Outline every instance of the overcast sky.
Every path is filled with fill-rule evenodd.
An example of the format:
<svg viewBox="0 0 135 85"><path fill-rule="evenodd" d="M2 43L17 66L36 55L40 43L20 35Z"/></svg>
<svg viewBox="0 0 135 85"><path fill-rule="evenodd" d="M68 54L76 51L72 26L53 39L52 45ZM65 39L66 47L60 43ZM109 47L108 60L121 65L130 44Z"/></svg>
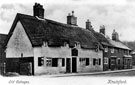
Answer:
<svg viewBox="0 0 135 85"><path fill-rule="evenodd" d="M85 28L85 23L88 18L91 22L94 29L94 30L99 31L100 24L101 25L105 25L106 29L106 33L110 38L114 28L119 34L120 40L133 41L135 40L135 1L133 0L56 0L38 0L39 3L42 4L45 10L45 18L46 18L60 22L65 23L66 23L66 18L69 12L70 14L73 9L75 13L74 13L77 18L77 22L78 26ZM17 13L27 14L29 15L33 15L33 6L36 1L27 0L27 2L23 2L18 0L11 0L13 1L8 0L4 0L4 2L0 3L0 33L8 33L11 27Z"/></svg>

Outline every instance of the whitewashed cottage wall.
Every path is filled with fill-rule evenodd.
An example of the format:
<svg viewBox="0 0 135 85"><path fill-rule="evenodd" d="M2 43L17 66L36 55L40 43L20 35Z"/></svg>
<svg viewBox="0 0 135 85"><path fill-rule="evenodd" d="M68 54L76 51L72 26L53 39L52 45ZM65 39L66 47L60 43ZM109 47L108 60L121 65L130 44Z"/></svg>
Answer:
<svg viewBox="0 0 135 85"><path fill-rule="evenodd" d="M87 49L80 49L82 48L78 49L78 67L77 65L78 69L77 67L78 72L84 72L97 71L102 71L103 69L103 61L102 63L103 57L103 51L99 50L97 53L95 50ZM89 58L89 61L90 65L86 66L82 66L80 62L79 63L79 58ZM100 61L101 65L96 65L98 64L93 65L93 61L94 57L96 59L101 59L101 63Z"/></svg>
<svg viewBox="0 0 135 85"><path fill-rule="evenodd" d="M32 57L33 55L33 48L29 39L20 21L18 21L14 30L11 37L10 37L9 41L7 45L6 52L6 58L16 58L21 57L21 53L23 56L24 57Z"/></svg>
<svg viewBox="0 0 135 85"><path fill-rule="evenodd" d="M34 55L35 69L35 74L46 73L53 73L66 72L66 64L64 67L60 66L56 67L47 67L46 64L46 57L55 58L67 58L67 57L71 58L71 48L63 47L55 47L57 48L53 47L45 47L43 46L39 48L38 47L34 48ZM38 64L38 57L44 57L44 65L39 67ZM61 63L63 62L59 61L57 62Z"/></svg>
<svg viewBox="0 0 135 85"><path fill-rule="evenodd" d="M65 65L64 67L60 66L56 67L47 67L46 64L46 57L55 58L71 58L71 61L73 56L71 56L71 48L65 47L55 47L57 48L51 47L47 47L41 46L43 47L35 47L34 50L34 58L35 68L34 66L35 70L35 74L50 73L55 73L66 72L66 63L65 61ZM97 53L95 50L87 49L83 49L79 48L78 50L77 63L77 72L84 72L97 71L101 71L103 70L103 66L102 61L103 53L100 49ZM80 58L89 58L90 60L90 65L88 66L81 66L79 59ZM38 66L38 57L44 57L44 65L42 66ZM93 65L93 58L99 59L100 57L101 61L101 65ZM72 70L72 61L71 63L71 72ZM61 63L61 61L57 61L60 63Z"/></svg>

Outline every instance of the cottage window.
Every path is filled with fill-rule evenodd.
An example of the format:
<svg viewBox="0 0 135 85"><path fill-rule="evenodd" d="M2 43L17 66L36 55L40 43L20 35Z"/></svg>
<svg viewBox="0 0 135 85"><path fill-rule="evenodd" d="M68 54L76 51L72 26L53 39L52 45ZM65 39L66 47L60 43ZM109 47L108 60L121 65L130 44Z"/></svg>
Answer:
<svg viewBox="0 0 135 85"><path fill-rule="evenodd" d="M84 66L86 65L86 61L85 58L80 58L80 63L83 67Z"/></svg>
<svg viewBox="0 0 135 85"><path fill-rule="evenodd" d="M75 47L80 48L80 43L78 42L76 42Z"/></svg>
<svg viewBox="0 0 135 85"><path fill-rule="evenodd" d="M65 66L65 58L62 58L62 66Z"/></svg>
<svg viewBox="0 0 135 85"><path fill-rule="evenodd" d="M94 57L93 61L93 65L96 65L96 59Z"/></svg>
<svg viewBox="0 0 135 85"><path fill-rule="evenodd" d="M88 66L89 64L89 58L80 58L80 61L81 65Z"/></svg>
<svg viewBox="0 0 135 85"><path fill-rule="evenodd" d="M52 67L58 67L58 58L52 58Z"/></svg>
<svg viewBox="0 0 135 85"><path fill-rule="evenodd" d="M105 47L105 52L108 52L108 47Z"/></svg>
<svg viewBox="0 0 135 85"><path fill-rule="evenodd" d="M44 40L43 45L43 46L47 47L48 46L48 42L45 42Z"/></svg>
<svg viewBox="0 0 135 85"><path fill-rule="evenodd" d="M90 65L89 64L89 58L86 58L86 66Z"/></svg>
<svg viewBox="0 0 135 85"><path fill-rule="evenodd" d="M74 48L73 50L72 48L72 56L78 56L78 50Z"/></svg>
<svg viewBox="0 0 135 85"><path fill-rule="evenodd" d="M104 64L108 64L108 58L106 56L104 59Z"/></svg>
<svg viewBox="0 0 135 85"><path fill-rule="evenodd" d="M44 64L44 57L38 57L38 66L43 66Z"/></svg>
<svg viewBox="0 0 135 85"><path fill-rule="evenodd" d="M85 58L80 58L80 62L84 62L85 60Z"/></svg>
<svg viewBox="0 0 135 85"><path fill-rule="evenodd" d="M46 66L52 66L52 59L50 58L46 58Z"/></svg>
<svg viewBox="0 0 135 85"><path fill-rule="evenodd" d="M100 59L93 58L93 65L101 65L101 59L99 58Z"/></svg>
<svg viewBox="0 0 135 85"><path fill-rule="evenodd" d="M96 44L96 48L95 51L98 52L99 50L99 44Z"/></svg>
<svg viewBox="0 0 135 85"><path fill-rule="evenodd" d="M111 53L114 53L114 48L111 48Z"/></svg>
<svg viewBox="0 0 135 85"><path fill-rule="evenodd" d="M98 61L98 65L101 65L101 59L99 57Z"/></svg>

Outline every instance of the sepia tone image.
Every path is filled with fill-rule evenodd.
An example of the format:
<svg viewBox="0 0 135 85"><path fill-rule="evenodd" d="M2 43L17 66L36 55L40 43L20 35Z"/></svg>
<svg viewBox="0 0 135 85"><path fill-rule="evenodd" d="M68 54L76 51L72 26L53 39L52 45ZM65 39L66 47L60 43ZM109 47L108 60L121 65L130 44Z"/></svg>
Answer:
<svg viewBox="0 0 135 85"><path fill-rule="evenodd" d="M95 85L99 84L104 85L124 85L133 83L135 76L135 12L135 0L119 0L115 1L111 0L60 0L59 2L51 0L52 1L42 1L15 2L6 0L0 4L0 78L5 81L4 84L14 84L37 85L37 83L46 84L56 84L60 85L67 84L71 84L80 85L85 84L89 85L90 84Z"/></svg>

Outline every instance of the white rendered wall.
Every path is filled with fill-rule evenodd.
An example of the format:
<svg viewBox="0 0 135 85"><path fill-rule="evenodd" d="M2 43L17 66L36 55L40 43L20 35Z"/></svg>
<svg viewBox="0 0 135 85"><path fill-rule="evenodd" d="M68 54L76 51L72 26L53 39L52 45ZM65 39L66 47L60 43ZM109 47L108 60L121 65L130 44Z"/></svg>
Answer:
<svg viewBox="0 0 135 85"><path fill-rule="evenodd" d="M16 58L21 57L21 54L23 54L23 57L32 57L33 55L33 49L30 41L21 23L19 22L21 21L18 21L12 35L9 40L8 44L7 45L6 54L6 58Z"/></svg>
<svg viewBox="0 0 135 85"><path fill-rule="evenodd" d="M65 65L64 67L60 66L56 67L47 67L46 64L46 57L57 58L70 58L71 60L72 61L72 57L74 56L71 56L71 48L65 47L56 47L58 48L50 47L45 47L43 46L41 47L37 48L39 47L34 48L34 54L35 70L35 74L43 74L41 73L49 74L47 73L51 74L60 73L66 72L66 59L65 61ZM78 50L77 65L77 72L85 72L98 71L102 71L103 69L102 58L103 56L102 53L103 55L102 51L100 51L96 52L95 50L87 49L83 49L79 48ZM79 59L80 58L90 58L90 65L88 66L81 66ZM101 60L101 65L97 65L93 66L93 58L98 58L96 59L100 58ZM44 65L42 66L38 66L38 57L44 57ZM71 63L71 72L72 70L72 62ZM61 63L61 61L57 61L60 63Z"/></svg>

